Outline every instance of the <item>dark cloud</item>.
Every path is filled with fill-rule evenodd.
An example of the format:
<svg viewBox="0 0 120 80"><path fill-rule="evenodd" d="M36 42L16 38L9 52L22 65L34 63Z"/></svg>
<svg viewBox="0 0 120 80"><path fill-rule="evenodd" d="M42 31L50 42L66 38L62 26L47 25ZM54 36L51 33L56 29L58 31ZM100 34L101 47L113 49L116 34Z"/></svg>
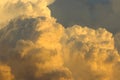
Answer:
<svg viewBox="0 0 120 80"><path fill-rule="evenodd" d="M52 15L56 17L60 23L64 24L65 26L69 26L75 24L79 24L84 26L88 26L92 28L104 27L106 28L110 31L114 33L115 33L119 31L120 31L119 24L120 26L119 20L120 22L120 10L119 5L120 1L118 0L56 0L56 2L50 6L50 7L52 11Z"/></svg>

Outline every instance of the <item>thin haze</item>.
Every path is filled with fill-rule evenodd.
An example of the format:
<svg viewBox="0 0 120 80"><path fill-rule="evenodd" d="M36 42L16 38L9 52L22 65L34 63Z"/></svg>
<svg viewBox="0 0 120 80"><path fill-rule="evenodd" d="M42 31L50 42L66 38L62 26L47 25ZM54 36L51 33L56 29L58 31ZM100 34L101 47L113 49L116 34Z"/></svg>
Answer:
<svg viewBox="0 0 120 80"><path fill-rule="evenodd" d="M119 23L120 19L120 0L56 0L56 2L50 6L50 7L52 11L52 15L56 17L60 23L61 23L66 26L70 26L75 24L79 24L84 26L88 26L92 28L96 28L95 29L99 27L103 27L108 29L111 32L115 33L120 31L120 26L119 28L120 22Z"/></svg>

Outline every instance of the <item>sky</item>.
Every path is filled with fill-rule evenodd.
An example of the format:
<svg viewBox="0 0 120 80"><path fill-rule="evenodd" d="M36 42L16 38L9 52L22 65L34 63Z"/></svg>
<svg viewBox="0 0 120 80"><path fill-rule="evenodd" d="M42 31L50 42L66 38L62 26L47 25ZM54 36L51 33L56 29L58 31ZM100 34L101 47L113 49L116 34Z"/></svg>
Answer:
<svg viewBox="0 0 120 80"><path fill-rule="evenodd" d="M66 0L60 1L56 0L5 0L0 2L0 59L0 80L120 80L120 75L119 77L120 71L120 33L114 34L115 32L119 31L118 27L112 27L113 23L118 23L112 19L119 20L119 0L104 1L104 0L98 1L100 0L78 0L69 0L69 2ZM105 25L109 23L110 26L104 26L107 28L100 27L96 27L96 25L101 25L98 22ZM55 7L56 3L59 7ZM67 3L72 4L68 6ZM80 22L79 26L77 22ZM104 18L107 16L109 18ZM75 7L73 4L76 4ZM83 11L79 11L79 9Z"/></svg>
<svg viewBox="0 0 120 80"><path fill-rule="evenodd" d="M110 32L115 33L120 31L120 26L119 28L120 22L119 23L120 19L120 0L56 0L56 2L51 5L50 4L50 8L52 11L52 15L58 19L58 23L59 22L66 26L67 27L72 25L77 24L84 26L87 26L95 29L99 27L103 27L108 29Z"/></svg>

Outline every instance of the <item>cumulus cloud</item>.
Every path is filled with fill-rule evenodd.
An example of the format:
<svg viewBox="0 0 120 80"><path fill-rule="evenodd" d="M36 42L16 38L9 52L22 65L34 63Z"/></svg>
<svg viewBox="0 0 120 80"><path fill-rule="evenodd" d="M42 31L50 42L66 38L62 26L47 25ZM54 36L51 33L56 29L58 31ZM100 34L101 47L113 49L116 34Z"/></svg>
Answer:
<svg viewBox="0 0 120 80"><path fill-rule="evenodd" d="M20 80L40 80L38 79L46 80L50 79L48 80L68 80L68 79L72 80L72 76L71 73L68 68L67 68L63 66L63 62L60 51L61 47L61 46L60 42L59 44L60 36L58 36L62 34L61 28L62 29L61 25L58 24L53 21L55 20L51 20L48 18L49 20L41 18L42 17L36 18L23 18L19 17L11 21L5 28L1 29L0 44L1 44L0 47L0 56L2 57L4 57L0 60L10 66L15 77L15 79ZM2 46L3 45L5 46Z"/></svg>
<svg viewBox="0 0 120 80"><path fill-rule="evenodd" d="M114 80L118 80L120 79L119 75L120 71L119 69L120 65L120 58L118 52L115 47L114 44L114 39L112 33L108 32L106 29L100 28L95 30L87 27L82 27L78 25L75 25L71 27L66 28L60 24L56 22L56 19L52 17L51 16L49 8L47 6L53 2L53 0L40 0L33 2L35 1L25 1L21 0L17 1L12 2L12 1L7 2L5 9L4 9L6 14L8 14L6 17L11 20L8 22L6 22L5 26L1 29L0 30L0 63L1 61L0 68L0 80ZM10 10L8 9L12 9L9 14L6 12ZM16 15L10 15L13 14L16 13ZM8 15L12 16L13 17L9 17Z"/></svg>
<svg viewBox="0 0 120 80"><path fill-rule="evenodd" d="M0 64L0 80L10 80L14 79L14 77L11 72L11 68L9 66L2 64Z"/></svg>
<svg viewBox="0 0 120 80"><path fill-rule="evenodd" d="M1 0L0 13L0 18L1 16L3 20L0 21L3 22L7 20L8 21L12 18L22 15L27 16L35 16L33 17L39 16L43 16L50 17L50 11L47 6L51 4L51 3L55 1L53 0L12 0L14 1L8 0L6 0L2 2Z"/></svg>
<svg viewBox="0 0 120 80"><path fill-rule="evenodd" d="M114 40L111 33L107 31L104 29L99 29L95 30L88 28L87 27L83 28L77 25L74 26L65 30L65 34L63 39L65 39L63 43L64 47L63 48L63 58L64 56L66 66L68 66L71 71L72 72L75 79L76 80L110 80L119 80L119 77L120 76L116 76L118 79L116 79L113 72L118 66L115 65L119 63L119 55L117 51L117 50L114 49ZM118 73L116 72L116 74L120 74Z"/></svg>
<svg viewBox="0 0 120 80"><path fill-rule="evenodd" d="M116 48L119 52L120 54L120 33L116 33L114 37L115 37L115 46Z"/></svg>

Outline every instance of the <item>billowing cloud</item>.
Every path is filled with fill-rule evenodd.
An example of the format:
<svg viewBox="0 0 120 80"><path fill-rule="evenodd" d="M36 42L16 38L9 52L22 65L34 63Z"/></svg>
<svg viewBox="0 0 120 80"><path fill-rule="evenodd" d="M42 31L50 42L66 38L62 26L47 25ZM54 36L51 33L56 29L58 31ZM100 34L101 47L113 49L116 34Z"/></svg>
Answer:
<svg viewBox="0 0 120 80"><path fill-rule="evenodd" d="M60 39L60 35L62 34L62 26L54 22L54 20L47 20L46 18L44 19L40 17L36 18L24 18L19 17L11 21L5 28L1 29L0 44L0 51L1 61L10 66L15 77L15 79L20 80L40 80L38 79L46 80L50 79L49 80L64 80L72 79L71 73L68 68L64 67L63 64L63 59L62 59L60 50L61 48L61 44L59 43Z"/></svg>
<svg viewBox="0 0 120 80"><path fill-rule="evenodd" d="M0 13L0 18L1 16L3 20L1 21L0 22L3 22L7 20L8 21L12 18L22 15L27 16L35 16L33 17L39 16L43 16L50 17L50 11L47 6L53 2L55 1L53 0L12 0L14 1L9 0L5 0L3 3L1 0Z"/></svg>
<svg viewBox="0 0 120 80"><path fill-rule="evenodd" d="M120 71L119 69L120 65L120 58L118 52L114 46L114 39L112 33L108 32L106 29L100 28L95 30L87 27L82 27L78 25L75 25L71 27L66 28L60 24L56 22L56 18L55 20L51 15L49 8L47 6L53 2L52 0L39 0L34 2L32 1L24 1L20 0L18 1L13 2L11 1L7 2L6 7L5 6L3 10L5 10L6 18L10 19L0 31L0 63L1 61L0 68L0 80L114 80L118 80L120 79L119 75ZM11 9L9 14L8 15L9 9ZM13 16L14 12L16 15Z"/></svg>
<svg viewBox="0 0 120 80"><path fill-rule="evenodd" d="M119 52L120 54L120 33L116 33L114 37L115 37L115 46L116 48Z"/></svg>
<svg viewBox="0 0 120 80"><path fill-rule="evenodd" d="M14 77L11 72L11 68L8 66L0 63L0 80L13 80L14 78Z"/></svg>
<svg viewBox="0 0 120 80"><path fill-rule="evenodd" d="M114 80L119 80L119 76L117 75L115 78L114 74L118 74L119 69L117 69L115 73L113 73L117 66L115 65L119 63L119 55L117 51L117 50L114 49L114 41L111 33L107 31L104 29L98 28L100 29L95 30L88 28L87 27L83 28L77 25L74 26L65 30L65 34L64 38L63 38L65 42L63 42L64 47L63 48L63 58L64 56L66 66L68 66L71 71L72 72L75 79L76 80Z"/></svg>

